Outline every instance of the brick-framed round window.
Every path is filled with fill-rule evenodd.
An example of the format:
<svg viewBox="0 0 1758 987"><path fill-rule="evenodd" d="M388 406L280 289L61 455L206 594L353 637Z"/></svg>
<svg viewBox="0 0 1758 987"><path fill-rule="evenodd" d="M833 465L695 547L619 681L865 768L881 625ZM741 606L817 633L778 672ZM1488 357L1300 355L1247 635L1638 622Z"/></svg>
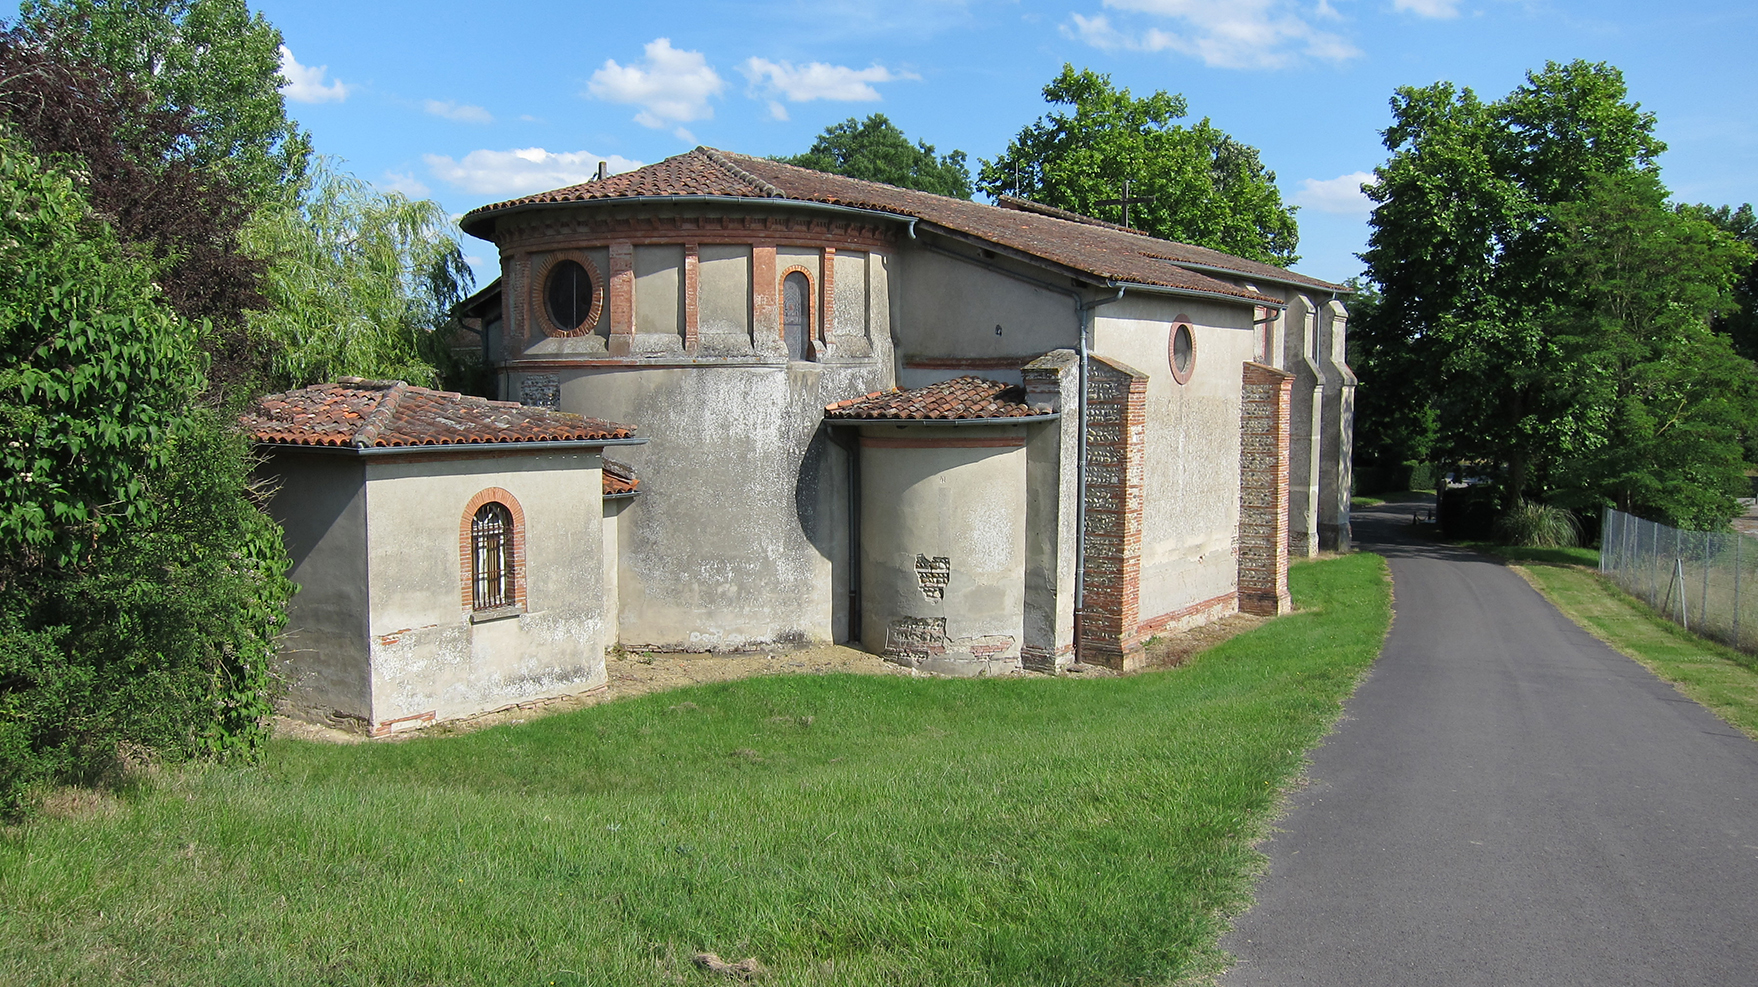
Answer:
<svg viewBox="0 0 1758 987"><path fill-rule="evenodd" d="M550 337L576 337L590 335L596 331L604 307L605 283L601 273L585 252L569 250L550 253L532 267L529 291L529 310L535 323Z"/></svg>
<svg viewBox="0 0 1758 987"><path fill-rule="evenodd" d="M1193 328L1186 317L1180 316L1174 323L1169 331L1168 350L1169 365L1175 382L1181 385L1188 383L1196 366L1196 342Z"/></svg>

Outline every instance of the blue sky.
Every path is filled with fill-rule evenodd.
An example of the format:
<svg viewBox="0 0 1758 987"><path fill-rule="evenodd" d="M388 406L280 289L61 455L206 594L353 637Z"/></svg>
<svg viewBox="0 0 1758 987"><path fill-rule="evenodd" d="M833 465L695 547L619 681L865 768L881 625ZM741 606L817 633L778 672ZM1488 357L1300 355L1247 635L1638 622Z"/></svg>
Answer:
<svg viewBox="0 0 1758 987"><path fill-rule="evenodd" d="M438 199L455 214L495 200L584 180L602 157L617 171L705 145L756 155L798 153L825 125L883 111L911 137L978 158L995 156L1018 130L1046 110L1039 90L1067 62L1101 71L1140 95L1159 89L1185 94L1192 112L1260 149L1286 200L1299 204L1301 271L1337 281L1359 273L1368 211L1355 186L1386 156L1379 137L1394 87L1449 80L1496 99L1548 60L1602 60L1622 68L1634 99L1658 115L1664 178L1679 200L1737 204L1758 199L1758 6L1745 3L1524 2L1513 0L793 0L706 3L528 2L504 5L428 0L423 4L276 0L258 6L286 35L289 112L313 133L317 147L371 182ZM466 237L480 274L492 277L492 247Z"/></svg>

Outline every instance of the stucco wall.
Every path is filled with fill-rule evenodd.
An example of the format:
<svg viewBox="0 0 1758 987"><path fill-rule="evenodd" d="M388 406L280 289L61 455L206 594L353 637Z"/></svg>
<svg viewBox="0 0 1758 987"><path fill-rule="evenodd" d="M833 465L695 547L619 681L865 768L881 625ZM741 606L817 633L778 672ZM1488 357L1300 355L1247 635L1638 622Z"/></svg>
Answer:
<svg viewBox="0 0 1758 987"><path fill-rule="evenodd" d="M366 488L374 724L379 726L432 712L435 720L467 715L526 700L587 690L604 684L606 633L602 571L604 536L600 457L580 451L414 462L418 457L384 457L368 463ZM525 609L519 616L475 624L464 593L467 573L460 555L460 529L472 497L495 486L512 494L523 514Z"/></svg>
<svg viewBox="0 0 1758 987"><path fill-rule="evenodd" d="M819 429L825 404L889 387L889 359L870 363L648 368L588 368L562 372L562 409L636 425L649 443L616 451L641 477L641 493L620 516L622 552L618 580L620 638L627 647L733 651L776 643L829 642L847 634L848 501L846 456Z"/></svg>
<svg viewBox="0 0 1758 987"><path fill-rule="evenodd" d="M1017 668L1024 629L1026 545L1026 427L878 426L861 429L863 639L867 648L917 668L952 674L979 674Z"/></svg>
<svg viewBox="0 0 1758 987"><path fill-rule="evenodd" d="M1145 625L1234 592L1237 578L1241 366L1254 355L1251 307L1140 295L1098 309L1094 327L1094 352L1148 374L1145 422L1139 613ZM1188 383L1178 384L1172 377L1169 344L1175 318L1185 316L1195 333L1195 363ZM1204 620L1215 614L1207 611L1190 616Z"/></svg>
<svg viewBox="0 0 1758 987"><path fill-rule="evenodd" d="M300 718L349 729L365 730L371 719L371 688L368 670L368 588L366 554L367 525L364 465L353 457L285 451L274 451L257 472L276 488L268 512L282 525L284 541L293 563L289 576L300 588L289 603L289 624L280 646L288 712Z"/></svg>
<svg viewBox="0 0 1758 987"><path fill-rule="evenodd" d="M901 284L897 346L901 364L899 386L918 387L970 373L1013 383L1021 382L1018 368L1026 361L1053 349L1078 345L1078 326L1072 299L972 263L919 249L902 251L899 260ZM998 366L973 365L970 361L997 360L1015 358ZM1029 274L1045 281L1054 276L1040 270Z"/></svg>

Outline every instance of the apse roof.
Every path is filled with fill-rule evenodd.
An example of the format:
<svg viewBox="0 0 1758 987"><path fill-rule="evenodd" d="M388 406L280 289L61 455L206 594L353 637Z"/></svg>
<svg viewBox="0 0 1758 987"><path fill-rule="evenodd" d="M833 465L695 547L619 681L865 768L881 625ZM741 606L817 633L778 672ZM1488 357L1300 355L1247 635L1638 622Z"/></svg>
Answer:
<svg viewBox="0 0 1758 987"><path fill-rule="evenodd" d="M470 234L492 239L495 218L511 211L565 204L687 197L705 197L834 205L882 213L923 224L954 236L1021 253L1103 281L1170 288L1234 297L1279 305L1283 299L1224 279L1264 281L1335 293L1350 292L1347 287L1206 248L1159 239L1135 230L1010 197L992 205L846 177L700 146L692 151L629 172L481 207L465 215L461 225Z"/></svg>

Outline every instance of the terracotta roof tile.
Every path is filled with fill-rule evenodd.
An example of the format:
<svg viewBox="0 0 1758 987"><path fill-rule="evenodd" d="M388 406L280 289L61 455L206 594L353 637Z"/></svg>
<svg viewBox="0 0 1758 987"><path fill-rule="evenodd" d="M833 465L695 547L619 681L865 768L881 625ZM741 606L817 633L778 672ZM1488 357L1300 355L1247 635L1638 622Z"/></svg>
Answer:
<svg viewBox="0 0 1758 987"><path fill-rule="evenodd" d="M632 437L632 427L547 409L412 386L404 382L344 378L339 381L262 397L240 419L241 427L258 442L316 446L370 448L488 443L583 441Z"/></svg>
<svg viewBox="0 0 1758 987"><path fill-rule="evenodd" d="M1280 304L1281 299L1237 285L1222 278L1271 281L1345 293L1346 287L1205 248L1158 239L1131 229L1015 199L991 205L845 177L699 146L694 150L624 174L478 208L463 217L465 231L492 240L495 214L516 207L653 196L708 196L786 200L840 205L888 213L1048 261L1096 279L1177 288Z"/></svg>
<svg viewBox="0 0 1758 987"><path fill-rule="evenodd" d="M826 417L835 420L978 420L1034 417L1052 414L1048 408L1035 408L1027 404L1023 387L972 376L965 376L919 388L874 392L863 397L834 403L826 407Z"/></svg>
<svg viewBox="0 0 1758 987"><path fill-rule="evenodd" d="M631 495L636 492L640 481L630 466L604 458L602 465L602 482L603 496L610 497Z"/></svg>

